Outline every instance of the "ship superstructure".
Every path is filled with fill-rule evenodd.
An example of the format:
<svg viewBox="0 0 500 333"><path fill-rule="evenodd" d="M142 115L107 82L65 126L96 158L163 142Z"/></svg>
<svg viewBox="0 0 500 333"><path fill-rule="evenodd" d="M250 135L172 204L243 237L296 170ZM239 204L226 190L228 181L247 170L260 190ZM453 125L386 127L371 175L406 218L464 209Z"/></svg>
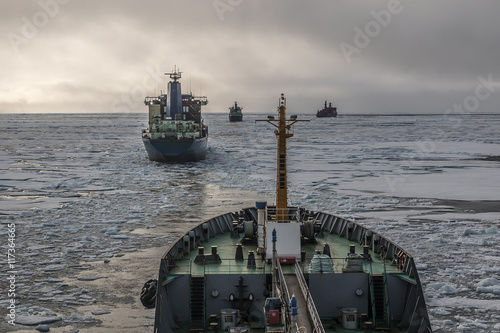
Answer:
<svg viewBox="0 0 500 333"><path fill-rule="evenodd" d="M242 121L243 119L242 110L243 108L238 105L237 101L235 101L233 106L229 107L230 112L229 113L229 120L232 122Z"/></svg>
<svg viewBox="0 0 500 333"><path fill-rule="evenodd" d="M323 109L317 111L316 116L319 117L336 117L337 115L337 107L333 107L331 101L327 106L327 102L326 100Z"/></svg>
<svg viewBox="0 0 500 333"><path fill-rule="evenodd" d="M201 107L209 102L206 97L197 97L192 94L182 94L180 80L182 72L175 70L173 72L164 74L169 76L171 80L168 84L167 93L156 97L146 97L144 103L148 106L149 114L148 128L144 130L142 137L149 159L153 161L164 162L185 162L202 160L206 157L208 130L207 126L204 124L201 113Z"/></svg>
<svg viewBox="0 0 500 333"><path fill-rule="evenodd" d="M162 257L157 281L150 281L144 287L141 299L146 306L156 306L154 332L204 332L208 331L253 332L400 332L416 333L432 332L421 286L414 261L410 254L378 233L343 217L288 205L286 172L287 166L286 140L292 136L293 124L299 121L295 116L286 117L286 100L282 94L278 109L278 119L270 115L266 121L274 126L278 142L277 158L276 205L259 202L253 207L221 215L199 224L174 243Z"/></svg>

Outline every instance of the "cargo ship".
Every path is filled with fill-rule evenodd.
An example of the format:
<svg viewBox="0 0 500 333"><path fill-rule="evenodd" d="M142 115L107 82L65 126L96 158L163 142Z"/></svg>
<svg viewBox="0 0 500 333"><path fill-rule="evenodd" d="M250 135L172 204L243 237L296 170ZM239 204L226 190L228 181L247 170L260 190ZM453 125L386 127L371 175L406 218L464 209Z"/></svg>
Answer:
<svg viewBox="0 0 500 333"><path fill-rule="evenodd" d="M319 117L336 117L337 115L337 107L333 107L331 101L327 107L327 101L325 101L324 108L320 110L318 110L316 116Z"/></svg>
<svg viewBox="0 0 500 333"><path fill-rule="evenodd" d="M156 97L146 97L144 103L149 107L149 119L147 129L143 130L142 137L148 156L149 160L160 162L192 162L205 159L207 150L208 132L208 128L204 123L201 113L201 107L207 104L208 100L205 96L197 97L192 94L181 94L181 83L178 81L181 77L182 72L175 69L170 73L164 73L172 79L168 84L167 93Z"/></svg>
<svg viewBox="0 0 500 333"><path fill-rule="evenodd" d="M232 122L242 121L243 117L242 112L242 108L239 106L238 105L236 101L235 101L233 106L232 106L228 109L230 110L229 115L229 121Z"/></svg>
<svg viewBox="0 0 500 333"><path fill-rule="evenodd" d="M144 306L155 309L154 333L223 331L230 332L396 332L418 333L432 332L423 292L414 260L409 253L379 233L342 216L309 210L299 206L288 205L287 190L287 138L293 136L293 125L299 121L296 116L286 117L286 99L281 95L278 108L278 117L270 116L264 121L274 126L278 143L277 158L276 203L272 205L262 202L236 212L228 212L205 221L188 231L171 245L161 259L157 279L148 281L142 289L141 300Z"/></svg>

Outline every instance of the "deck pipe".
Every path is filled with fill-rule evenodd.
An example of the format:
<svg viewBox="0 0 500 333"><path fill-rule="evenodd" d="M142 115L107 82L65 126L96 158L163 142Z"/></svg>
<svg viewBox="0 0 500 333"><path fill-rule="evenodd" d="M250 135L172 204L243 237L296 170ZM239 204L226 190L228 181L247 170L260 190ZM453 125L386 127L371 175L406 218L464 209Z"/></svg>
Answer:
<svg viewBox="0 0 500 333"><path fill-rule="evenodd" d="M265 223L266 215L265 217L266 211L267 202L256 202L256 207L258 214L258 224L260 225L264 225Z"/></svg>
<svg viewBox="0 0 500 333"><path fill-rule="evenodd" d="M256 207L258 216L257 223L257 239L258 253L266 253L265 234L266 212L267 202L256 202Z"/></svg>

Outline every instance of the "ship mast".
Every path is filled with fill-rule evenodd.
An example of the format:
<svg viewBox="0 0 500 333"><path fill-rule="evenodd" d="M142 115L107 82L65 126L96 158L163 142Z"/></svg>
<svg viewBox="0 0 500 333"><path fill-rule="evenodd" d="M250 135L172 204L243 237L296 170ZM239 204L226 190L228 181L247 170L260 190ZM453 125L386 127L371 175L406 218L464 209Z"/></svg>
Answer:
<svg viewBox="0 0 500 333"><path fill-rule="evenodd" d="M175 67L177 66L174 66L174 71L169 73L164 73L164 75L169 75L172 80L173 78L173 82L177 82L181 77L182 72Z"/></svg>
<svg viewBox="0 0 500 333"><path fill-rule="evenodd" d="M268 116L268 120L255 120L258 121L265 121L276 127L275 133L278 141L277 158L277 169L276 192L276 222L288 222L289 218L288 213L287 182L287 156L286 139L293 136L292 125L300 121L310 121L308 120L297 120L297 116L292 116L288 119L286 119L286 100L283 93L281 95L278 108L278 117L277 121L273 116Z"/></svg>

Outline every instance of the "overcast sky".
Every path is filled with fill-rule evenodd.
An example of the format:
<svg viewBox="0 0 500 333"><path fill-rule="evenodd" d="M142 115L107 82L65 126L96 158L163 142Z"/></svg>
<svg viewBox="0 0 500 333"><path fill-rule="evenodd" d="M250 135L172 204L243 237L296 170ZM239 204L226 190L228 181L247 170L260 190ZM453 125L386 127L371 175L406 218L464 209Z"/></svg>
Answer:
<svg viewBox="0 0 500 333"><path fill-rule="evenodd" d="M280 93L285 93L289 111L295 113L314 113L327 100L339 107L339 113L461 113L500 112L500 53L500 0L440 0L330 1L280 0L165 0L161 1L103 0L0 0L0 112L147 112L143 102L145 95L156 95L165 88L167 80L162 74L177 66L184 74L181 80L183 91L207 96L209 101L204 112L228 112L228 108L236 99L244 108L244 112L274 113Z"/></svg>

